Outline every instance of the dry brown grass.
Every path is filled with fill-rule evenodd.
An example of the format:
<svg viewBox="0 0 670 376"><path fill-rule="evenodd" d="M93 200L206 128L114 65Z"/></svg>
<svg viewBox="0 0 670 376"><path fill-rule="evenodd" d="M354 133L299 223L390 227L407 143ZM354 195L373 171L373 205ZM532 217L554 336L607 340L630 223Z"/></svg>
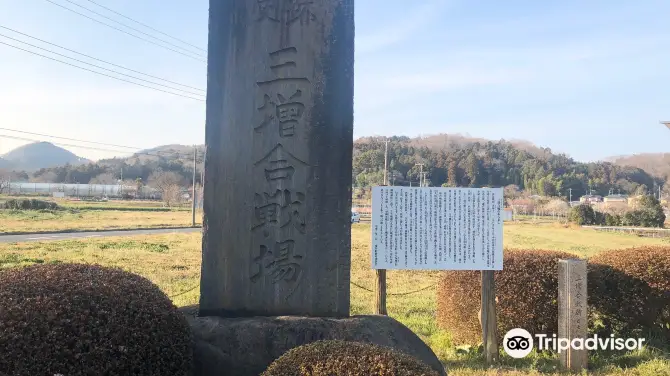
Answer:
<svg viewBox="0 0 670 376"><path fill-rule="evenodd" d="M92 210L70 211L66 210L58 211L18 211L0 210L0 233L34 233L58 231L102 230L121 229L175 227L191 226L191 211L170 211L164 212L152 211ZM196 215L196 223L201 223L201 215Z"/></svg>

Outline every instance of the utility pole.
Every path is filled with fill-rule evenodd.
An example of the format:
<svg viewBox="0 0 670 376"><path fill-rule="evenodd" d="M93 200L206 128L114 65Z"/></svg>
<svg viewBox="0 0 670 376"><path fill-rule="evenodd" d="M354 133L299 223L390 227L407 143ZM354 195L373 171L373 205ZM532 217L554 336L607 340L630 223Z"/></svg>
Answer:
<svg viewBox="0 0 670 376"><path fill-rule="evenodd" d="M202 206L204 198L204 180L205 170L204 166L207 153L206 146L205 147L203 153L203 168L201 169L200 178L201 187L203 191L201 196L200 197L200 201L198 205L196 207Z"/></svg>
<svg viewBox="0 0 670 376"><path fill-rule="evenodd" d="M205 147L203 155L203 169L201 170L201 174L200 178L201 186L204 187L204 165L207 153L206 147ZM201 199L202 201L202 198Z"/></svg>
<svg viewBox="0 0 670 376"><path fill-rule="evenodd" d="M386 187L388 184L388 149L389 139L385 140L385 148L384 167L384 183L383 183Z"/></svg>
<svg viewBox="0 0 670 376"><path fill-rule="evenodd" d="M569 188L569 202L571 206L572 200L572 188Z"/></svg>
<svg viewBox="0 0 670 376"><path fill-rule="evenodd" d="M420 166L420 172L419 176L420 178L420 182L419 187L423 187L423 179L422 181L423 175L423 168L424 164L422 163L418 163L414 165L416 166Z"/></svg>
<svg viewBox="0 0 670 376"><path fill-rule="evenodd" d="M197 148L195 144L194 146L193 163L193 168L192 191L192 226L195 227L196 223L196 168Z"/></svg>

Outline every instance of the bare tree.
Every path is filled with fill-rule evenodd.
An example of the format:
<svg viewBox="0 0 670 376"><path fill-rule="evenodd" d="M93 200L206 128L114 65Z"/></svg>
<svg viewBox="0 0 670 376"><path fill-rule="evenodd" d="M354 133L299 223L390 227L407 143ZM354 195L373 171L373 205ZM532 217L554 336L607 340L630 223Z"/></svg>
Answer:
<svg viewBox="0 0 670 376"><path fill-rule="evenodd" d="M9 193L9 187L11 180L11 174L8 170L0 169L0 194Z"/></svg>
<svg viewBox="0 0 670 376"><path fill-rule="evenodd" d="M554 217L558 216L561 217L567 216L569 211L570 207L568 203L560 199L553 199L545 205L545 210L550 213Z"/></svg>
<svg viewBox="0 0 670 376"><path fill-rule="evenodd" d="M149 185L157 190L160 194L164 203L169 207L181 202L182 199L181 190L183 183L183 178L175 172L158 170L149 176Z"/></svg>
<svg viewBox="0 0 670 376"><path fill-rule="evenodd" d="M609 202L604 204L601 208L604 212L614 215L622 216L632 209L629 207L627 202Z"/></svg>
<svg viewBox="0 0 670 376"><path fill-rule="evenodd" d="M519 198L515 199L509 200L509 205L513 210L515 215L520 214L528 215L534 213L536 208L536 202L530 199L526 198Z"/></svg>
<svg viewBox="0 0 670 376"><path fill-rule="evenodd" d="M520 197L521 193L520 188L516 185L511 184L504 187L504 197L505 201L509 204L509 202Z"/></svg>
<svg viewBox="0 0 670 376"><path fill-rule="evenodd" d="M169 207L182 203L183 199L180 185L168 185L162 193L162 198L164 203Z"/></svg>

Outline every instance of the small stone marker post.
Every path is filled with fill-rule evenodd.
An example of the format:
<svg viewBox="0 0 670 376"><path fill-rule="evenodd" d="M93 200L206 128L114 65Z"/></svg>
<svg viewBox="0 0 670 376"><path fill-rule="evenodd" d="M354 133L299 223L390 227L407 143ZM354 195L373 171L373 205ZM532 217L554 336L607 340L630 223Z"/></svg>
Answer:
<svg viewBox="0 0 670 376"><path fill-rule="evenodd" d="M560 260L558 264L558 289L558 299L559 309L558 313L559 329L558 338L571 340L580 338L584 341L587 337L588 324L587 309L587 260L567 259L569 260ZM580 371L587 367L588 357L588 353L587 349L577 350L570 348L561 352L560 357L561 364L566 368L573 371Z"/></svg>
<svg viewBox="0 0 670 376"><path fill-rule="evenodd" d="M350 315L350 229L353 126L354 0L210 0L208 78L204 212L200 315L229 317L291 315L341 317Z"/></svg>

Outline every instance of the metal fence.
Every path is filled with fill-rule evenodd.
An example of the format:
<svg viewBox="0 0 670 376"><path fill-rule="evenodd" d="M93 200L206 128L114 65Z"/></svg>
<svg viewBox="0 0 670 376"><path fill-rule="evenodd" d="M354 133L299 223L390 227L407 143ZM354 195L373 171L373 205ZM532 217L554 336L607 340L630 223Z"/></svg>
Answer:
<svg viewBox="0 0 670 376"><path fill-rule="evenodd" d="M159 192L152 188L148 187L140 187L139 193L136 186L118 185L86 184L35 183L31 183L23 182L21 183L10 183L4 192L10 195L43 195L50 196L54 193L62 193L67 197L104 197L117 198L129 195L143 199L156 199L160 198Z"/></svg>

